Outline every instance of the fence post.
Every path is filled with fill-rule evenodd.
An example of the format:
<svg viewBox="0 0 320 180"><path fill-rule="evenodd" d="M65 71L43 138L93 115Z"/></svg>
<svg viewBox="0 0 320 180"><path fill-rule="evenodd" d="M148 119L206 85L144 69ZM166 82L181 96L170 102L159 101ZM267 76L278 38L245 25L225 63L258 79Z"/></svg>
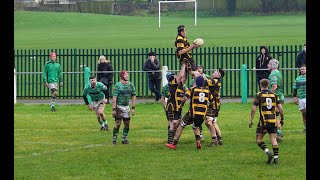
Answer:
<svg viewBox="0 0 320 180"><path fill-rule="evenodd" d="M90 68L89 67L85 67L84 78L84 86L86 86L89 82L90 72ZM91 98L88 94L87 96L88 101L90 104L91 100Z"/></svg>
<svg viewBox="0 0 320 180"><path fill-rule="evenodd" d="M166 78L166 76L168 72L168 66L163 66L162 69L162 87L166 85L168 82Z"/></svg>
<svg viewBox="0 0 320 180"><path fill-rule="evenodd" d="M166 76L168 72L168 66L163 66L162 69L162 87L164 87L168 82L166 78ZM167 99L165 96L165 101L167 102L168 97Z"/></svg>
<svg viewBox="0 0 320 180"><path fill-rule="evenodd" d="M90 72L90 68L89 67L85 67L84 79L84 83L85 85L89 83Z"/></svg>
<svg viewBox="0 0 320 180"><path fill-rule="evenodd" d="M16 71L14 67L14 104L16 104Z"/></svg>
<svg viewBox="0 0 320 180"><path fill-rule="evenodd" d="M241 83L242 89L242 103L247 103L247 68L246 64L243 64L241 68L241 79L242 85Z"/></svg>

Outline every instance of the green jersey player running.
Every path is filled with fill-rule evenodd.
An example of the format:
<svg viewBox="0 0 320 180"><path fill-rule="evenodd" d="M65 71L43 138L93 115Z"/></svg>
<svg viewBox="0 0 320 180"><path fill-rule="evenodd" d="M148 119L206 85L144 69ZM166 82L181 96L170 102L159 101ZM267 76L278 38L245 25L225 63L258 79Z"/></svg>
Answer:
<svg viewBox="0 0 320 180"><path fill-rule="evenodd" d="M105 130L109 131L109 127L108 126L106 117L104 113L105 105L107 103L107 99L105 99L107 93L107 87L101 82L97 82L97 80L95 76L90 76L89 79L90 82L86 85L83 91L83 98L90 111L95 110L97 119L99 123L101 126L100 130ZM89 95L91 99L91 102L89 102L88 97Z"/></svg>
<svg viewBox="0 0 320 180"><path fill-rule="evenodd" d="M268 78L268 79L270 83L269 90L279 96L279 99L283 107L284 100L283 87L282 79L282 75L278 69L279 67L279 61L275 59L271 59L268 64L267 66L268 68L271 72ZM282 131L282 127L284 124L284 120L283 113L280 113L278 108L277 107L276 114L277 118L277 122L276 124L278 128L277 135L278 135L277 140L279 142L283 141L282 140L283 135ZM279 113L281 117L279 121Z"/></svg>
<svg viewBox="0 0 320 180"><path fill-rule="evenodd" d="M136 90L135 85L131 82L128 81L129 76L127 71L122 70L120 73L120 80L119 82L115 84L113 91L113 104L112 115L115 119L115 125L113 131L113 137L112 144L116 145L116 142L121 122L123 119L124 126L122 134L122 144L128 144L127 136L129 131L130 119L130 111L129 102L132 97L132 101L131 112L133 116L135 112L136 96Z"/></svg>

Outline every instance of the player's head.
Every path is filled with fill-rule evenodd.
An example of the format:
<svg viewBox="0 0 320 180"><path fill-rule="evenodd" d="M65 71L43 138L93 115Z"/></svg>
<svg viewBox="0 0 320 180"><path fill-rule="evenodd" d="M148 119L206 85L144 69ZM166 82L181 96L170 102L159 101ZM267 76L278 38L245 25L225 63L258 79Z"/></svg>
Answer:
<svg viewBox="0 0 320 180"><path fill-rule="evenodd" d="M212 73L212 78L220 78L224 77L225 73L223 69L219 68Z"/></svg>
<svg viewBox="0 0 320 180"><path fill-rule="evenodd" d="M174 78L174 74L170 72L168 72L166 76L166 79L169 81L167 82L171 82Z"/></svg>
<svg viewBox="0 0 320 180"><path fill-rule="evenodd" d="M204 77L202 76L197 76L196 81L196 86L201 87L204 85Z"/></svg>
<svg viewBox="0 0 320 180"><path fill-rule="evenodd" d="M92 88L93 87L94 88L96 86L97 80L95 76L93 75L92 74L89 78L89 80Z"/></svg>
<svg viewBox="0 0 320 180"><path fill-rule="evenodd" d="M121 80L128 81L128 72L124 70L123 69L120 73L120 76Z"/></svg>
<svg viewBox="0 0 320 180"><path fill-rule="evenodd" d="M268 89L269 84L269 80L264 78L260 80L260 84L261 88L266 89Z"/></svg>
<svg viewBox="0 0 320 180"><path fill-rule="evenodd" d="M51 52L50 55L50 59L55 61L56 59L56 53L55 52Z"/></svg>
<svg viewBox="0 0 320 180"><path fill-rule="evenodd" d="M273 69L277 69L279 66L279 61L275 59L271 59L268 64L269 65L267 65L269 70Z"/></svg>
<svg viewBox="0 0 320 180"><path fill-rule="evenodd" d="M98 63L102 63L107 61L105 56L103 55L102 54L99 58L99 59Z"/></svg>
<svg viewBox="0 0 320 180"><path fill-rule="evenodd" d="M154 52L149 52L148 54L149 58L151 56L156 56L156 53Z"/></svg>
<svg viewBox="0 0 320 180"><path fill-rule="evenodd" d="M198 65L197 67L197 71L201 74L203 74L203 66L202 65Z"/></svg>
<svg viewBox="0 0 320 180"><path fill-rule="evenodd" d="M180 33L185 31L185 26L183 25L179 25L177 29L179 35L180 35L182 34Z"/></svg>
<svg viewBox="0 0 320 180"><path fill-rule="evenodd" d="M306 65L304 64L302 64L300 70L301 75L305 75L306 73Z"/></svg>

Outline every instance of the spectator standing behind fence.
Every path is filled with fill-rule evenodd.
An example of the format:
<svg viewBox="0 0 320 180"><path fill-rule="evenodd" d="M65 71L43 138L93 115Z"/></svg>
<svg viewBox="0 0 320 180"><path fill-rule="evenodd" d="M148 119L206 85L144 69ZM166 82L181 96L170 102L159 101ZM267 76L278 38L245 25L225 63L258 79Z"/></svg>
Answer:
<svg viewBox="0 0 320 180"><path fill-rule="evenodd" d="M296 68L301 68L301 65L306 64L306 45L305 43L302 51L298 53L296 61Z"/></svg>
<svg viewBox="0 0 320 180"><path fill-rule="evenodd" d="M160 84L161 86L162 73L160 72L147 72L148 76L148 78L149 88L151 92L155 93L156 97L155 101L159 101L159 100L161 97ZM156 54L154 52L150 52L148 55L149 57L144 63L143 70L146 71L159 71L160 69L160 64L159 60L155 58Z"/></svg>
<svg viewBox="0 0 320 180"><path fill-rule="evenodd" d="M260 85L259 83L261 79L268 78L270 74L270 71L269 71L267 66L269 62L272 58L267 47L265 46L261 46L260 49L260 54L257 56L256 61L256 69L258 69L256 72L257 79L257 83L260 90ZM260 69L266 69L264 70L259 70Z"/></svg>
<svg viewBox="0 0 320 180"><path fill-rule="evenodd" d="M43 74L43 82L46 87L48 87L51 92L51 102L50 107L51 105L51 111L54 112L56 111L55 106L58 90L58 84L59 82L61 88L63 86L62 77L62 71L61 66L56 60L56 54L57 53L53 52L51 53L50 54L50 61L48 61L44 67Z"/></svg>
<svg viewBox="0 0 320 180"><path fill-rule="evenodd" d="M293 88L294 103L299 105L299 109L301 112L304 125L304 133L306 130L306 65L302 64L300 69L300 73L301 75L297 77L294 83Z"/></svg>
<svg viewBox="0 0 320 180"><path fill-rule="evenodd" d="M101 55L99 58L98 64L97 71L109 71L107 72L101 72L97 74L97 78L98 82L102 82L106 87L107 85L107 91L106 96L107 104L111 104L110 103L109 99L111 91L111 87L113 83L112 78L113 80L113 68L110 60L107 60L105 56Z"/></svg>

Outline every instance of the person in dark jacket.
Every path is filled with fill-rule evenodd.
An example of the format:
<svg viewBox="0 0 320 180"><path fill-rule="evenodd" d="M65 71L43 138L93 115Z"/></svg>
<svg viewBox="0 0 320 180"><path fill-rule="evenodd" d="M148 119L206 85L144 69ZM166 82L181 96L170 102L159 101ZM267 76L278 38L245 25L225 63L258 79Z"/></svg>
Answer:
<svg viewBox="0 0 320 180"><path fill-rule="evenodd" d="M296 61L296 68L301 68L301 65L306 64L306 45L305 43L302 51L298 53Z"/></svg>
<svg viewBox="0 0 320 180"><path fill-rule="evenodd" d="M155 101L159 101L159 100L161 97L160 84L161 86L162 73L160 72L147 72L148 76L148 78L149 88L151 92L155 93L156 97ZM144 63L143 70L146 71L159 71L160 69L160 64L159 60L155 58L156 54L154 52L150 52L148 55L149 57Z"/></svg>
<svg viewBox="0 0 320 180"><path fill-rule="evenodd" d="M101 55L99 58L97 71L105 71L103 72L98 72L97 76L97 80L98 82L102 82L106 87L107 85L107 92L106 96L107 104L110 104L109 99L111 91L111 87L113 83L113 68L110 60L107 60L105 56Z"/></svg>
<svg viewBox="0 0 320 180"><path fill-rule="evenodd" d="M257 57L256 60L256 69L257 83L260 90L260 85L259 83L261 79L268 78L270 74L270 71L269 71L267 66L269 62L272 58L267 47L265 46L260 46L260 53ZM264 70L259 70L261 69L266 69Z"/></svg>

